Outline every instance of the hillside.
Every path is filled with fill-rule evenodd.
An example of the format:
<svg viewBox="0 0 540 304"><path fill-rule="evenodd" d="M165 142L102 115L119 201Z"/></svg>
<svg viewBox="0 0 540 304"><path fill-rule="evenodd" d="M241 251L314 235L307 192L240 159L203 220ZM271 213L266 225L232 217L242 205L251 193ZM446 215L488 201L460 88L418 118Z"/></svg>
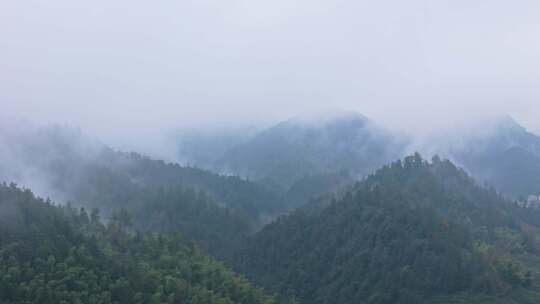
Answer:
<svg viewBox="0 0 540 304"><path fill-rule="evenodd" d="M250 238L238 252L235 261L237 269L259 284L270 290L296 296L301 303L419 303L457 294L498 296L511 294L513 290L526 290L532 282L532 274L518 262L517 255L537 254L537 243L534 232L540 225L540 215L503 199L495 191L478 187L474 181L451 163L435 158L432 163L425 162L418 154L385 167L358 184L354 191L319 212L305 212L301 210L281 218ZM540 300L540 294L532 292L533 300Z"/></svg>
<svg viewBox="0 0 540 304"><path fill-rule="evenodd" d="M362 115L352 112L347 112L322 118L311 118L298 117L285 121L257 134L254 138L227 151L217 163L218 168L257 180L271 181L278 184L282 189L287 189L297 180L306 176L348 170L354 177L366 175L386 163L401 157L405 144L404 140L379 127Z"/></svg>
<svg viewBox="0 0 540 304"><path fill-rule="evenodd" d="M79 210L68 207L57 207L34 196L29 190L22 190L13 185L0 184L0 302L8 304L23 303L55 304L60 303L174 303L215 304L232 303L257 304L272 304L277 302L261 290L253 287L244 279L200 251L196 246L177 235L136 234L130 233L129 217L122 213L117 214L105 227L99 220L99 213L94 211L89 214L84 208Z"/></svg>
<svg viewBox="0 0 540 304"><path fill-rule="evenodd" d="M38 189L38 193L64 203L71 201L89 208L99 208L107 219L111 213L124 208L132 214L137 228L145 230L182 232L188 239L198 241L203 247L218 255L222 255L240 239L254 230L283 209L276 195L261 186L237 177L219 175L208 171L152 159L136 153L124 153L115 151L100 143L93 140L79 130L67 127L55 127L33 128L23 126L19 129L0 129L0 180L11 182Z"/></svg>
<svg viewBox="0 0 540 304"><path fill-rule="evenodd" d="M177 147L176 154L179 161L185 164L189 164L206 169L215 169L215 163L229 150L236 146L246 142L251 139L260 131L260 127L252 126L246 126L242 127L238 126L234 127L224 125L220 126L210 127L199 129L178 130L173 137Z"/></svg>
<svg viewBox="0 0 540 304"><path fill-rule="evenodd" d="M446 155L464 167L477 179L488 183L507 195L516 198L521 196L540 195L540 137L528 131L510 117L502 117L484 125L477 130L466 133L447 137L442 145L448 147L442 149L441 153Z"/></svg>
<svg viewBox="0 0 540 304"><path fill-rule="evenodd" d="M317 200L322 197L330 196L343 191L354 184L355 180L348 171L342 171L340 172L334 172L319 174L307 175L295 181L286 193L282 197L282 199L286 205L292 210L306 206L310 201Z"/></svg>

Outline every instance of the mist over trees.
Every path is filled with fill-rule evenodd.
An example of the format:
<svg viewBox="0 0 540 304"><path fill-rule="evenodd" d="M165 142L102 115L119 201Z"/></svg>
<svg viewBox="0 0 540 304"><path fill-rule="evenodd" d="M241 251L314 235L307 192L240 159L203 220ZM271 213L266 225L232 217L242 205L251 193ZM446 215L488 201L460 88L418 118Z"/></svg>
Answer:
<svg viewBox="0 0 540 304"><path fill-rule="evenodd" d="M540 304L540 1L411 0L407 1L302 0L238 1L29 0L0 1L0 304Z"/></svg>
<svg viewBox="0 0 540 304"><path fill-rule="evenodd" d="M448 303L492 301L534 303L540 300L539 253L540 213L523 202L521 196L534 192L539 138L508 119L466 137L449 137L420 146L410 137L387 131L359 114L349 113L318 120L292 119L238 141L224 141L226 145L199 159L204 169L156 159L134 152L120 152L70 126L24 126L0 129L0 178L10 183L0 186L0 261L2 269L0 300L9 303L72 303L350 303ZM428 154L441 153L428 163L418 154L406 154L416 146ZM239 165L219 168L232 159ZM51 199L36 198L32 192L35 187L40 195ZM444 158L445 154L464 169ZM194 151L206 145L194 144Z"/></svg>
<svg viewBox="0 0 540 304"><path fill-rule="evenodd" d="M105 218L124 208L132 214L135 226L139 229L161 231L180 231L190 239L197 239L206 250L220 249L220 255L225 255L235 241L250 233L282 210L278 196L261 186L237 177L220 175L193 167L186 167L154 159L135 153L118 152L93 140L79 130L68 127L49 127L24 130L10 135L9 130L2 131L9 136L3 136L7 156L1 160L5 170L0 170L0 177L6 181L13 181L27 187L38 187L42 196L48 196L63 204L71 202L74 206L83 206L88 209L99 208Z"/></svg>
<svg viewBox="0 0 540 304"><path fill-rule="evenodd" d="M540 151L540 137L530 132L509 116L502 116L479 121L469 126L456 129L436 130L423 136L409 134L388 130L357 112L339 112L320 116L298 116L248 136L244 133L244 140L240 142L233 141L217 150L221 152L221 156L213 156L212 160L207 162L199 162L200 165L221 172L248 177L252 180L278 192L288 192L299 179L320 175L334 175L347 170L353 180L361 179L386 164L416 151L428 156L438 155L452 160L481 182L494 186L506 195L515 199L540 194L540 168L538 167ZM220 137L218 132L214 135L220 139L213 142L226 141L227 137ZM195 138L191 138L196 145L205 146ZM307 201L304 196L301 201Z"/></svg>

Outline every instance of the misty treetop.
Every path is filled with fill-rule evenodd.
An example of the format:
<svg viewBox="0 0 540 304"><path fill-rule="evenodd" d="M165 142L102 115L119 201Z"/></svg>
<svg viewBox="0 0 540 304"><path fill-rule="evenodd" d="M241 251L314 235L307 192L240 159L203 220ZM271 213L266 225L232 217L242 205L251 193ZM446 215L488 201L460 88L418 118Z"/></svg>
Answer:
<svg viewBox="0 0 540 304"><path fill-rule="evenodd" d="M407 151L419 150L428 155L438 154L455 161L479 181L489 183L505 194L514 198L531 195L540 195L540 137L527 130L508 115L479 122L475 127L455 128L442 132L435 130L429 139L418 136L403 134L386 130L361 114L353 112L345 112L323 118L305 119L302 115L278 123L267 129L251 134L243 139L230 144L226 137L219 137L216 131L214 145L224 142L218 150L221 156L214 156L211 161L202 162L195 156L197 163L205 167L240 174L278 192L286 192L299 180L311 175L318 175L338 172L344 170L349 171L353 177L362 177L390 162L406 156ZM202 142L192 138L189 144L200 148ZM182 150L190 148L182 146Z"/></svg>
<svg viewBox="0 0 540 304"><path fill-rule="evenodd" d="M220 256L226 255L235 242L254 230L264 221L283 209L277 195L263 187L238 177L221 175L208 171L153 159L136 153L124 153L115 151L93 140L79 130L67 127L53 127L22 130L13 136L3 134L0 139L8 144L7 154L0 162L0 168L9 167L13 170L0 170L0 177L8 181L21 181L25 184L35 185L40 191L68 202L91 208L99 208L106 220L115 211L126 208L133 216L134 224L138 229L160 231L174 231L183 233L187 239L198 241L201 246ZM8 162L14 158L17 162Z"/></svg>
<svg viewBox="0 0 540 304"><path fill-rule="evenodd" d="M117 187L127 190L118 192L130 193L137 190L142 191L151 188L178 186L204 191L221 204L255 217L263 213L271 213L280 208L279 202L273 194L260 186L238 177L221 175L208 171L153 159L134 152L125 153L116 151L93 139L80 130L66 126L54 126L50 127L22 127L18 130L5 129L0 131L0 141L7 147L2 151L0 165L0 178L7 182L13 181L43 190L49 194L55 194L63 200L72 200L83 203L97 205L105 209L118 204L130 204L130 199L114 193L113 188Z"/></svg>
<svg viewBox="0 0 540 304"><path fill-rule="evenodd" d="M346 170L357 176L365 175L386 163L402 156L406 145L406 139L399 137L380 127L359 113L353 112L345 112L320 120L306 119L302 117L296 117L278 124L257 134L251 139L235 146L226 151L221 158L216 161L216 168L227 170L251 177L256 180L270 180L281 188L288 189L297 180L309 175L315 175Z"/></svg>

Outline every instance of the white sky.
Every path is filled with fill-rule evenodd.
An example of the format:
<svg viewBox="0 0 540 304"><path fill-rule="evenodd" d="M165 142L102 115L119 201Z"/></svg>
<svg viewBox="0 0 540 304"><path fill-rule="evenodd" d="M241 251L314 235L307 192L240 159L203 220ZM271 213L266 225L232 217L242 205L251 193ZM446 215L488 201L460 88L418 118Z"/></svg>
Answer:
<svg viewBox="0 0 540 304"><path fill-rule="evenodd" d="M415 132L450 126L492 115L509 114L533 131L540 133L540 1L536 0L392 0L371 1L359 0L196 0L91 0L1 0L0 8L0 111L40 122L66 122L99 133L153 130L190 125L278 120L301 113L339 108L358 111L388 127Z"/></svg>

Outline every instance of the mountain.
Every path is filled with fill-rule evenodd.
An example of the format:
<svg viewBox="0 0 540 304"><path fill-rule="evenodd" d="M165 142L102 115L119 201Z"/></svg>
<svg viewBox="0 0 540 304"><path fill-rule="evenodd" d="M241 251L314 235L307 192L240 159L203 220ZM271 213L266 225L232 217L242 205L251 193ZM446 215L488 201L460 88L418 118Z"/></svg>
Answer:
<svg viewBox="0 0 540 304"><path fill-rule="evenodd" d="M341 171L339 172L333 172L311 175L307 175L297 180L293 184L282 197L285 204L287 206L292 210L296 208L302 207L313 201L342 192L349 187L354 184L356 180L352 177L348 171Z"/></svg>
<svg viewBox="0 0 540 304"><path fill-rule="evenodd" d="M218 128L218 127L199 129L193 129L182 131L178 131L175 137L178 148L176 152L178 156L178 160L182 163L193 165L205 169L215 169L215 163L229 150L238 145L245 143L254 137L259 131L259 127L231 127L223 126Z"/></svg>
<svg viewBox="0 0 540 304"><path fill-rule="evenodd" d="M429 139L420 147L406 137L394 134L380 127L362 115L354 112L341 112L319 116L299 116L283 122L261 132L242 132L208 135L201 137L209 140L195 140L198 136L192 136L190 141L183 141L183 147L193 155L201 155L198 164L219 172L225 172L247 177L282 197L282 201L288 201L286 197L295 183L309 177L348 171L353 180L363 177L385 164L404 156L409 151L419 150L426 154L437 154L450 159L465 169L473 176L479 180L494 186L500 191L512 198L525 197L540 194L540 137L528 131L509 116L500 117L460 131L452 130ZM304 197L297 201L305 202L309 197ZM205 157L210 152L213 157Z"/></svg>
<svg viewBox="0 0 540 304"><path fill-rule="evenodd" d="M262 186L234 176L225 176L192 167L186 167L153 159L139 154L118 152L94 140L77 129L63 126L43 127L32 127L21 125L16 128L0 128L0 179L38 189L40 195L49 196L60 202L74 201L88 208L99 208L106 217L122 208L131 213L138 228L145 230L182 232L188 239L198 241L200 245L216 254L222 254L238 240L250 233L283 209L277 196Z"/></svg>
<svg viewBox="0 0 540 304"><path fill-rule="evenodd" d="M225 171L249 177L254 180L262 180L266 183L274 183L286 191L295 181L308 175L336 172L347 170L354 176L364 176L384 164L400 157L405 147L405 142L398 137L379 127L359 113L346 112L324 117L297 117L278 124L258 134L252 139L227 151L217 163L217 167Z"/></svg>
<svg viewBox="0 0 540 304"><path fill-rule="evenodd" d="M233 303L256 304L276 304L277 300L258 289L223 265L203 253L196 246L176 235L134 234L129 231L129 218L124 215L115 216L105 225L100 222L99 213L93 212L89 215L84 208L79 210L68 207L59 207L36 197L28 190L19 189L14 185L0 184L0 303L12 304L19 303L53 304L60 303L118 303L203 303L214 304Z"/></svg>
<svg viewBox="0 0 540 304"><path fill-rule="evenodd" d="M451 137L448 143L447 155L465 168L478 179L492 185L504 193L512 197L535 195L540 195L540 137L529 132L510 117L502 117L490 123L484 124L481 128L462 135Z"/></svg>
<svg viewBox="0 0 540 304"><path fill-rule="evenodd" d="M540 225L540 214L505 200L494 190L480 187L464 172L448 161L436 158L429 164L417 154L386 166L356 185L351 192L328 204L315 205L321 207L319 211L301 209L270 224L248 239L236 254L234 263L237 270L246 274L248 278L270 290L297 297L300 303L375 303L457 303L458 296L467 299L462 303L475 303L480 298L493 300L506 295L506 303L513 303L512 297L516 294L522 298L514 303L536 303L540 300L540 293L534 290L539 282L533 282L533 272L525 268L518 257L527 256L539 262L537 236ZM445 298L443 302L436 301Z"/></svg>

